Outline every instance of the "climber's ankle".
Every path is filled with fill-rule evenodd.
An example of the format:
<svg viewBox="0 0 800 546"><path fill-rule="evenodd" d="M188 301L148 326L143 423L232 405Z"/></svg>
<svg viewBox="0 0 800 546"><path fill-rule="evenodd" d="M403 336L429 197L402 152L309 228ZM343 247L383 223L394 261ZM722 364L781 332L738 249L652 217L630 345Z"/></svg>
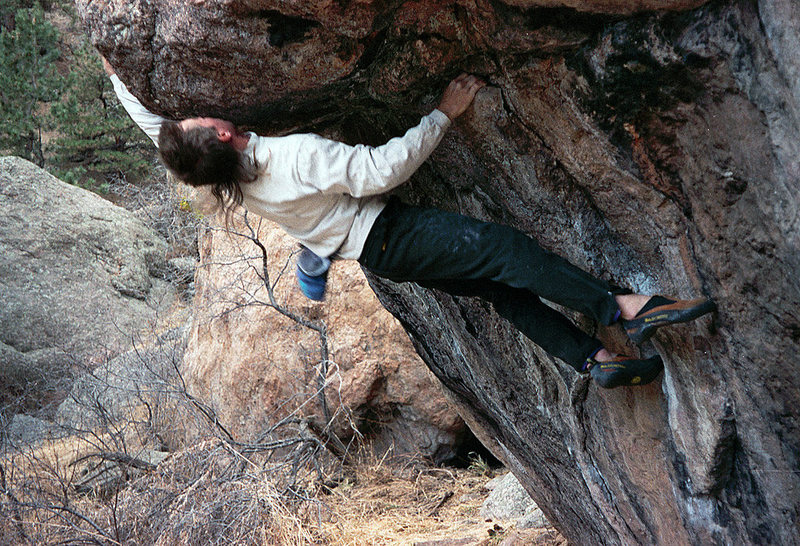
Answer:
<svg viewBox="0 0 800 546"><path fill-rule="evenodd" d="M638 294L626 294L614 296L620 311L620 315L622 319L627 320L633 319L650 299L650 296Z"/></svg>
<svg viewBox="0 0 800 546"><path fill-rule="evenodd" d="M609 361L613 359L616 353L612 353L603 347L595 353L594 358L597 362Z"/></svg>

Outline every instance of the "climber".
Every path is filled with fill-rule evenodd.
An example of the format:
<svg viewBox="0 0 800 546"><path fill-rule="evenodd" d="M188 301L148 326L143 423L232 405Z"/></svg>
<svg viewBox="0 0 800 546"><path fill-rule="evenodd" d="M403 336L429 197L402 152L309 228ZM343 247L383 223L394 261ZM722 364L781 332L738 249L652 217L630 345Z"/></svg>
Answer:
<svg viewBox="0 0 800 546"><path fill-rule="evenodd" d="M178 179L192 186L208 186L226 214L239 205L275 222L316 256L355 259L374 275L398 282L411 281L455 295L482 296L533 342L582 373L590 373L600 386L643 385L653 381L664 367L659 355L645 359L615 354L538 298L578 311L607 326L619 321L637 345L648 339L659 326L692 320L713 310L714 303L706 299L683 301L620 291L540 247L534 239L510 227L480 221L458 214L406 205L385 194L407 180L437 146L450 124L470 106L475 96L485 83L473 75L461 74L448 85L437 108L404 134L379 147L345 145L310 133L268 138L241 131L229 121L202 117L168 121L146 110L104 62L123 107L158 146L161 160Z"/></svg>

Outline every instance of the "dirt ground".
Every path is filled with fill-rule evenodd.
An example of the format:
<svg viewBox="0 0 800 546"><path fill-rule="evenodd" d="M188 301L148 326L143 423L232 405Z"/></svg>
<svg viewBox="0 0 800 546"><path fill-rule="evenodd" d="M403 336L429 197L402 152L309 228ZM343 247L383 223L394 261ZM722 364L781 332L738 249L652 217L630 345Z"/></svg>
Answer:
<svg viewBox="0 0 800 546"><path fill-rule="evenodd" d="M495 545L510 546L538 545L547 546L566 546L567 542L554 528L515 530L513 521L485 521L480 514L480 508L490 492L484 486L493 476L506 471L489 471L485 468L414 468L374 463L358 465L354 475L334 488L325 502L336 516L324 525L324 534L336 545L483 546Z"/></svg>

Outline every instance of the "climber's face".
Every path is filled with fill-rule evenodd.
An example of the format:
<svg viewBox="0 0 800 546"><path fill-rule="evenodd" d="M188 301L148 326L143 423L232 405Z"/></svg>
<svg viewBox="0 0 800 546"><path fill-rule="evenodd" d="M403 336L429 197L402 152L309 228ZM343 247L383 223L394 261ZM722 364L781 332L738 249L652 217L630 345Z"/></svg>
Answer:
<svg viewBox="0 0 800 546"><path fill-rule="evenodd" d="M184 119L179 124L184 131L186 131L196 127L207 127L215 129L220 137L221 141L223 135L230 135L232 136L240 134L238 130L231 122L217 118L201 117Z"/></svg>
<svg viewBox="0 0 800 546"><path fill-rule="evenodd" d="M248 138L234 124L228 121L216 118L200 117L195 118L189 118L180 122L179 125L184 132L197 127L207 127L215 130L220 141L225 142L230 142L236 147L242 139Z"/></svg>

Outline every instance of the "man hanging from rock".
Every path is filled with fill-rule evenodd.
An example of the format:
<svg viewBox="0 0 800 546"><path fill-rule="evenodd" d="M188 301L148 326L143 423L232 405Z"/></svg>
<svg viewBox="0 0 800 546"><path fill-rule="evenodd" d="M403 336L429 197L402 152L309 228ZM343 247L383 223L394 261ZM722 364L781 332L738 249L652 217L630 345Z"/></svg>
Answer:
<svg viewBox="0 0 800 546"><path fill-rule="evenodd" d="M660 356L643 359L612 353L562 315L542 302L541 298L578 311L607 326L620 321L634 343L641 344L660 326L689 321L714 310L714 303L704 298L687 301L615 291L608 283L585 272L560 257L541 248L534 239L515 229L439 210L409 206L385 194L409 179L437 146L451 123L471 105L475 94L486 84L473 75L461 74L446 87L439 106L403 135L378 147L345 145L310 133L268 138L241 131L229 121L200 117L171 122L146 110L103 60L117 94L131 117L157 145L163 163L178 179L193 187L207 186L225 213L240 205L276 223L318 257L354 259L373 274L397 282L410 281L456 295L479 296L491 302L497 312L548 353L563 360L580 373L589 373L602 388L648 384L664 369Z"/></svg>

